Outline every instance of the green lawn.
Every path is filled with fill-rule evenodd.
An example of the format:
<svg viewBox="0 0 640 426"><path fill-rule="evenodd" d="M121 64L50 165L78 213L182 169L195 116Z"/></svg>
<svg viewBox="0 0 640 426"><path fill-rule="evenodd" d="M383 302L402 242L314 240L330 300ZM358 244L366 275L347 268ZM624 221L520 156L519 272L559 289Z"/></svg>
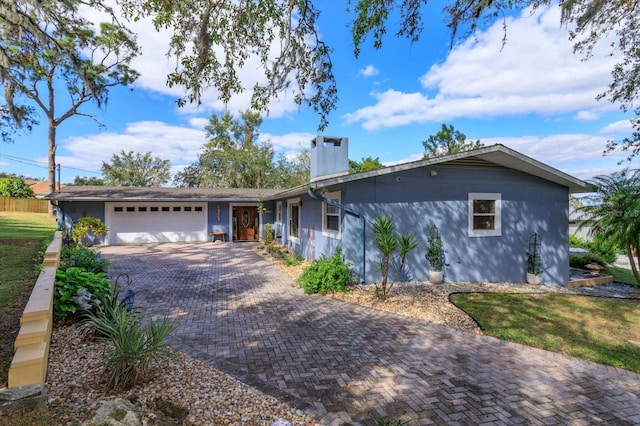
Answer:
<svg viewBox="0 0 640 426"><path fill-rule="evenodd" d="M6 381L9 364L13 355L13 339L19 325L19 318L24 307L19 304L25 302L38 276L34 260L42 248L52 239L56 226L56 221L45 214L0 212L0 329L2 333L0 340L0 385Z"/></svg>
<svg viewBox="0 0 640 426"><path fill-rule="evenodd" d="M613 267L609 267L607 272L611 274L616 282L620 282L629 284L637 286L638 284L631 270L614 266Z"/></svg>
<svg viewBox="0 0 640 426"><path fill-rule="evenodd" d="M485 334L506 340L565 354L640 373L640 300L618 300L581 296L554 294L469 293L452 295L452 302L463 309L477 321Z"/></svg>
<svg viewBox="0 0 640 426"><path fill-rule="evenodd" d="M46 214L0 212L0 272L0 310L2 309L21 292L28 286L33 285L37 276L37 272L34 267L34 259L43 245L52 239L56 226L55 218L51 218Z"/></svg>

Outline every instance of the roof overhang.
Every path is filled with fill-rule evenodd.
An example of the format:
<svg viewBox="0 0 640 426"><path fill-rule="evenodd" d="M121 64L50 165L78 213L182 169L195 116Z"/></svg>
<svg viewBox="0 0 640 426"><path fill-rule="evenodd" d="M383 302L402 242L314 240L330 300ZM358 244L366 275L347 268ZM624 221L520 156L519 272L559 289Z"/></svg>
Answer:
<svg viewBox="0 0 640 426"><path fill-rule="evenodd" d="M307 192L308 188L317 188L334 186L352 181L401 172L413 169L437 165L463 165L474 164L479 167L486 166L498 166L520 171L568 188L570 193L584 193L593 192L592 187L587 183L570 175L502 145L497 144L478 149L450 155L409 162L371 171L317 180L309 184L290 189L277 194L276 197L281 198L300 195Z"/></svg>
<svg viewBox="0 0 640 426"><path fill-rule="evenodd" d="M92 202L179 202L192 201L237 202L258 202L282 190L267 189L199 188L145 188L90 186L67 186L62 189L43 197L50 200L61 202L77 202L81 201Z"/></svg>

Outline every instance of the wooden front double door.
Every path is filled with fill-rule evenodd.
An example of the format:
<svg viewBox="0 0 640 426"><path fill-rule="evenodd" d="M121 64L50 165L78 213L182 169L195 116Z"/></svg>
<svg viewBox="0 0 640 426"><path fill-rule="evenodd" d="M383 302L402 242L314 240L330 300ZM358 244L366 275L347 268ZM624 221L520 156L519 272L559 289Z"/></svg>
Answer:
<svg viewBox="0 0 640 426"><path fill-rule="evenodd" d="M233 208L233 240L245 241L250 240L259 240L259 216L256 206L237 206Z"/></svg>

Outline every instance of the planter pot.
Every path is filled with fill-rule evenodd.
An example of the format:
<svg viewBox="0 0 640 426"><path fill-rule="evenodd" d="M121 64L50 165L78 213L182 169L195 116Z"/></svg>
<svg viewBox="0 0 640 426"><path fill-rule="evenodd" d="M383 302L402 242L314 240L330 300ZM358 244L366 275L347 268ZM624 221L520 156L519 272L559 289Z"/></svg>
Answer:
<svg viewBox="0 0 640 426"><path fill-rule="evenodd" d="M527 273L527 283L529 284L536 285L540 285L541 283L541 274L539 274Z"/></svg>
<svg viewBox="0 0 640 426"><path fill-rule="evenodd" d="M443 282L443 273L442 271L438 271L430 270L428 274L429 280L432 284L439 284Z"/></svg>

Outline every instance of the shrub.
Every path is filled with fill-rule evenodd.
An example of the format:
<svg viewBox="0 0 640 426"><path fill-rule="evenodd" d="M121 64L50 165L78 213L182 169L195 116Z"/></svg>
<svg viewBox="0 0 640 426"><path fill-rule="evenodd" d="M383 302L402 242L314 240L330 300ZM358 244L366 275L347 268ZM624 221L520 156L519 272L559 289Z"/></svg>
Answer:
<svg viewBox="0 0 640 426"><path fill-rule="evenodd" d="M273 229L273 225L269 223L267 223L264 230L263 235L263 240L264 244L268 247L272 245L274 241L273 234L274 236Z"/></svg>
<svg viewBox="0 0 640 426"><path fill-rule="evenodd" d="M84 269L89 272L98 273L102 272L107 273L110 263L107 259L102 258L101 253L81 245L73 245L64 247L61 253L61 260L60 269L65 270L69 267L79 267Z"/></svg>
<svg viewBox="0 0 640 426"><path fill-rule="evenodd" d="M342 250L339 246L332 257L328 257L322 256L318 259L314 260L311 265L304 269L298 280L306 294L312 294L317 293L324 294L335 291L344 292L348 291L348 285L355 283L355 277L351 270L351 264L344 262L342 254Z"/></svg>
<svg viewBox="0 0 640 426"><path fill-rule="evenodd" d="M98 299L112 291L112 286L105 273L96 273L88 272L82 268L76 267L70 267L65 270L57 270L54 289L54 315L61 317L70 314L74 314L80 309L85 310L91 308L91 303L94 299Z"/></svg>
<svg viewBox="0 0 640 426"><path fill-rule="evenodd" d="M139 310L135 309L129 310L125 305L118 301L117 292L103 296L101 303L97 303L94 311L87 314L87 320L99 340L109 344L102 361L108 375L108 387L112 390L127 389L146 379L153 363L165 358L169 358L173 356L170 343L165 340L177 328L177 323L166 317L155 321L143 322Z"/></svg>
<svg viewBox="0 0 640 426"><path fill-rule="evenodd" d="M583 248L589 251L590 255L594 256L596 261L601 262L603 266L614 263L617 257L617 255L623 252L622 248L612 239L597 235L591 242L572 235L569 238L569 243L571 247Z"/></svg>
<svg viewBox="0 0 640 426"><path fill-rule="evenodd" d="M90 245L95 242L95 239L104 237L107 233L107 227L99 218L93 217L84 217L77 220L73 225L71 235L72 240L77 243L81 243L86 245Z"/></svg>
<svg viewBox="0 0 640 426"><path fill-rule="evenodd" d="M446 251L438 228L435 224L431 225L427 239L427 246L425 254L425 257L429 263L431 270L436 271L442 271L445 265L445 253Z"/></svg>
<svg viewBox="0 0 640 426"><path fill-rule="evenodd" d="M600 256L596 254L589 254L587 255L570 255L570 267L575 268L581 269L585 269L585 266L590 263L596 263L606 268L608 263Z"/></svg>

